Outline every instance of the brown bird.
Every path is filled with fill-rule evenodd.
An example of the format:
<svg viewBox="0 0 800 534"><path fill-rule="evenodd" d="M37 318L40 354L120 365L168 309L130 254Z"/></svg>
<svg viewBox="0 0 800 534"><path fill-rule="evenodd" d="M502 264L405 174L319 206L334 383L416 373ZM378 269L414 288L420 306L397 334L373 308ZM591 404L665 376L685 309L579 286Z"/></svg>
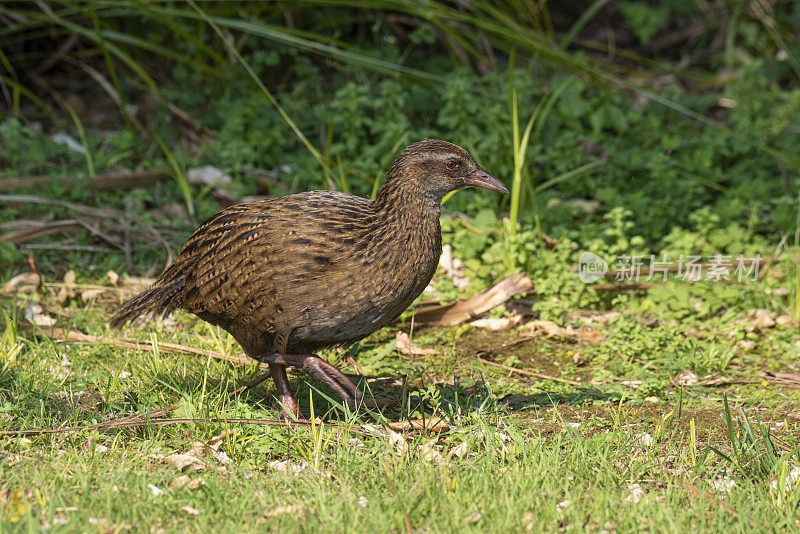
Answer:
<svg viewBox="0 0 800 534"><path fill-rule="evenodd" d="M286 366L296 366L327 384L352 407L362 396L347 375L312 353L322 348L354 343L394 321L422 292L435 272L441 252L440 205L445 193L473 186L508 194L504 184L478 166L466 150L445 141L429 139L410 145L397 156L375 201L335 191L314 191L230 206L204 222L189 239L174 263L167 268L153 286L126 302L110 322L117 327L139 316L161 314L180 307L231 333L250 358L268 363L284 413L295 418L301 415L288 383Z"/></svg>

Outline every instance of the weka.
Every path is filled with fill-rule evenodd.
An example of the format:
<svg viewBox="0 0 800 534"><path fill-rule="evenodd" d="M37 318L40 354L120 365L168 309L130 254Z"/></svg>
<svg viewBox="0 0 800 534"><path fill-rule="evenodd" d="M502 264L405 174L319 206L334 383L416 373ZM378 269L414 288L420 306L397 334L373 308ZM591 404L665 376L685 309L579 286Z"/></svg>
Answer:
<svg viewBox="0 0 800 534"><path fill-rule="evenodd" d="M324 382L352 406L361 394L345 374L312 353L325 347L352 344L394 321L421 293L434 275L441 251L440 204L445 193L473 186L508 194L504 184L480 168L466 150L451 143L431 139L411 144L396 158L375 201L333 191L315 191L230 206L203 223L190 238L177 258L151 287L125 303L110 322L117 327L141 315L154 315L180 307L230 332L252 359L268 363L285 415L300 417L299 407L288 384L286 366L297 366Z"/></svg>

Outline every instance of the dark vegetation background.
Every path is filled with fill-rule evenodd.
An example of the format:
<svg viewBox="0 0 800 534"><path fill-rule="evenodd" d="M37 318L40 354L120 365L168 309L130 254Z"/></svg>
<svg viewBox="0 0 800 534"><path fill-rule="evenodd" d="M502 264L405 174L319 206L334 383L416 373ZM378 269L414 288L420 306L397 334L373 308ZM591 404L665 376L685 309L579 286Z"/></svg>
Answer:
<svg viewBox="0 0 800 534"><path fill-rule="evenodd" d="M564 1L197 2L116 0L75 2L6 2L0 5L0 180L41 175L49 178L36 195L82 205L118 208L129 217L105 229L112 243L87 230L26 242L0 242L0 274L4 279L28 268L24 256L33 251L42 274L56 276L77 265L100 276L108 269L153 275L161 271L166 251L141 225L150 224L176 249L200 221L236 198L332 187L365 196L374 195L393 156L407 144L425 137L443 138L467 147L483 166L515 189L509 197L466 191L446 200L444 230L474 279L489 281L514 270L547 271L534 257L543 236L561 242L565 264L579 246L609 257L627 253L770 254L797 241L800 152L799 54L800 2L765 0ZM154 186L110 191L88 190L89 176L127 169L164 169L172 178ZM0 222L74 217L74 209L5 200ZM225 188L188 183L186 170L211 163L234 179ZM30 186L15 190L5 181L5 193L32 193Z"/></svg>

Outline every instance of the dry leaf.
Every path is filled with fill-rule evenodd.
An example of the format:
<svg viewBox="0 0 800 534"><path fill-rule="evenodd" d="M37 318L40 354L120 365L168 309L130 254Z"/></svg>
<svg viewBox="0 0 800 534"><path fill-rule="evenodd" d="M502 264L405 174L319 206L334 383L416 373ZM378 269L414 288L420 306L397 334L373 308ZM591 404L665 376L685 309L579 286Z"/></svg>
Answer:
<svg viewBox="0 0 800 534"><path fill-rule="evenodd" d="M173 480L169 485L170 489L181 489L183 488L193 490L199 487L205 483L201 477L197 477L193 479L188 475L181 475Z"/></svg>
<svg viewBox="0 0 800 534"><path fill-rule="evenodd" d="M677 384L683 386L693 386L698 384L698 378L695 373L685 370L680 372L675 376L674 381Z"/></svg>
<svg viewBox="0 0 800 534"><path fill-rule="evenodd" d="M764 309L752 309L747 312L746 316L741 318L736 321L738 323L745 323L745 331L752 332L757 329L760 330L771 328L776 325L775 317L775 313Z"/></svg>
<svg viewBox="0 0 800 534"><path fill-rule="evenodd" d="M554 321L540 320L525 323L521 329L534 333L542 332L548 337L557 337L565 339L574 339L594 343L599 343L605 339L605 335L597 329L589 326L585 326L575 329L570 325L565 328L558 325Z"/></svg>
<svg viewBox="0 0 800 534"><path fill-rule="evenodd" d="M650 434L646 433L639 433L634 438L634 444L641 448L650 448L654 446L655 442L654 438Z"/></svg>
<svg viewBox="0 0 800 534"><path fill-rule="evenodd" d="M9 280L4 287L4 291L9 292L34 292L39 285L41 280L40 275L30 272L26 272L18 275Z"/></svg>
<svg viewBox="0 0 800 534"><path fill-rule="evenodd" d="M74 296L74 292L66 287L74 284L76 280L76 275L73 270L69 270L64 274L63 281L65 285L59 289L57 296L59 303L64 304L70 297Z"/></svg>
<svg viewBox="0 0 800 534"><path fill-rule="evenodd" d="M48 315L44 314L42 306L32 301L27 307L24 313L24 318L29 322L40 327L51 327L56 323L56 319Z"/></svg>
<svg viewBox="0 0 800 534"><path fill-rule="evenodd" d="M451 449L448 454L449 457L453 457L464 458L469 451L469 447L467 441L461 443L457 446Z"/></svg>
<svg viewBox="0 0 800 534"><path fill-rule="evenodd" d="M408 334L399 330L396 335L396 342L395 349L403 354L410 355L434 355L439 354L439 351L433 348L427 348L419 347L411 341Z"/></svg>
<svg viewBox="0 0 800 534"><path fill-rule="evenodd" d="M262 518L270 518L288 514L297 514L304 518L308 514L315 514L316 510L313 508L307 508L301 505L286 505L284 506L280 506L267 510L262 514Z"/></svg>
<svg viewBox="0 0 800 534"><path fill-rule="evenodd" d="M396 456L401 456L405 455L408 451L408 446L405 439L402 434L393 431L389 428L388 433L389 444L393 446L395 450Z"/></svg>
<svg viewBox="0 0 800 534"><path fill-rule="evenodd" d="M188 506L185 506L181 507L181 511L185 512L189 515L193 517L197 517L200 513L197 509L187 505Z"/></svg>
<svg viewBox="0 0 800 534"><path fill-rule="evenodd" d="M302 461L296 464L288 460L282 461L273 461L268 463L267 466L276 471L289 474L298 474L303 471L310 468L310 464L304 461Z"/></svg>
<svg viewBox="0 0 800 534"><path fill-rule="evenodd" d="M107 290L99 288L93 289L88 289L81 292L81 299L83 303L88 303L91 299L104 293Z"/></svg>
<svg viewBox="0 0 800 534"><path fill-rule="evenodd" d="M69 285L73 285L76 281L76 273L72 270L68 270L64 275L63 280L64 284Z"/></svg>
<svg viewBox="0 0 800 534"><path fill-rule="evenodd" d="M469 324L475 327L499 332L508 330L520 323L522 319L522 315L518 314L514 314L509 316L501 318L485 318L470 322Z"/></svg>
<svg viewBox="0 0 800 534"><path fill-rule="evenodd" d="M729 493L736 485L736 481L731 479L728 477L724 477L724 478L712 480L710 483L711 486L718 491L725 493Z"/></svg>
<svg viewBox="0 0 800 534"><path fill-rule="evenodd" d="M106 276L111 284L111 285L116 287L118 286L119 278L120 278L118 274L114 271L113 270L109 270L106 274Z"/></svg>
<svg viewBox="0 0 800 534"><path fill-rule="evenodd" d="M540 320L532 321L523 325L522 329L530 331L534 333L539 332L544 332L547 337L568 337L566 329L557 325L554 321Z"/></svg>
<svg viewBox="0 0 800 534"><path fill-rule="evenodd" d="M172 466L182 471L184 470L197 471L202 470L206 468L206 464L196 457L189 454L173 454L164 458L163 462Z"/></svg>
<svg viewBox="0 0 800 534"><path fill-rule="evenodd" d="M446 305L432 305L419 308L414 315L415 320L418 324L431 323L454 326L475 318L497 306L503 304L511 298L517 295L533 291L534 285L526 273L519 273L504 278L493 286L471 297Z"/></svg>
<svg viewBox="0 0 800 534"><path fill-rule="evenodd" d="M153 496L159 496L161 495L165 492L150 482L147 486L150 491L152 492Z"/></svg>
<svg viewBox="0 0 800 534"><path fill-rule="evenodd" d="M625 498L624 502L635 504L639 503L645 495L645 493L640 484L636 483L629 483L628 485L629 495Z"/></svg>
<svg viewBox="0 0 800 534"><path fill-rule="evenodd" d="M471 284L470 280L464 274L465 269L463 263L460 259L453 257L451 244L445 244L442 248L442 252L439 261L439 267L450 277L457 288L462 289L469 287Z"/></svg>
<svg viewBox="0 0 800 534"><path fill-rule="evenodd" d="M619 318L622 314L618 311L610 310L612 311L598 312L578 312L577 314L570 316L570 320L579 320L587 324L597 323L604 324L611 322Z"/></svg>
<svg viewBox="0 0 800 534"><path fill-rule="evenodd" d="M571 326L567 328L568 332L578 340L593 343L599 343L605 339L605 335L595 328L588 326L583 326L574 331Z"/></svg>
<svg viewBox="0 0 800 534"><path fill-rule="evenodd" d="M477 523L481 520L482 516L482 514L478 512L473 512L464 519L469 523Z"/></svg>
<svg viewBox="0 0 800 534"><path fill-rule="evenodd" d="M433 439L423 444L419 448L419 458L424 462L435 463L438 465L442 465L445 463L445 459L439 451L442 447L437 444L437 440Z"/></svg>
<svg viewBox="0 0 800 534"><path fill-rule="evenodd" d="M524 531L528 532L533 530L534 526L535 518L534 514L530 511L527 511L524 515L521 521L521 525Z"/></svg>
<svg viewBox="0 0 800 534"><path fill-rule="evenodd" d="M215 459L220 463L226 466L232 463L232 461L228 455L223 451L217 451L212 454L214 459Z"/></svg>
<svg viewBox="0 0 800 534"><path fill-rule="evenodd" d="M406 431L414 431L425 430L436 433L446 432L450 430L449 425L441 418L437 416L424 419L405 420L387 423L387 427L393 431L399 432Z"/></svg>
<svg viewBox="0 0 800 534"><path fill-rule="evenodd" d="M188 169L186 172L186 177L189 182L194 185L221 187L231 184L232 178L216 167L209 165L201 167Z"/></svg>

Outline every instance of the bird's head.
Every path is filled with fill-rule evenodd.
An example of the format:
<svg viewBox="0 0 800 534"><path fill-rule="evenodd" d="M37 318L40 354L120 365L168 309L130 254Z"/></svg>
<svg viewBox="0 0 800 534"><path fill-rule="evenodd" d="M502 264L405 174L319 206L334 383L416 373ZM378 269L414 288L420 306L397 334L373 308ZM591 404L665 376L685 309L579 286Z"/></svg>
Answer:
<svg viewBox="0 0 800 534"><path fill-rule="evenodd" d="M478 166L470 154L462 148L449 142L432 139L427 139L410 145L399 154L387 175L387 179L384 189L413 187L438 203L447 192L473 187L478 187L508 194L507 186Z"/></svg>

